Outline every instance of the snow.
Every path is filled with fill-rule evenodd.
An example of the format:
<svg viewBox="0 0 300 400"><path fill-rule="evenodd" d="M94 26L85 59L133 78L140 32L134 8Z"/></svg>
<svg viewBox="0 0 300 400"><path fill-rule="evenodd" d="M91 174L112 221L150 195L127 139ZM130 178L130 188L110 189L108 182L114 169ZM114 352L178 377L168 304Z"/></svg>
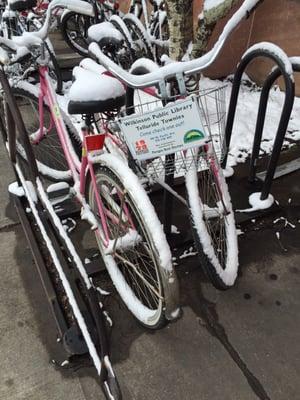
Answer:
<svg viewBox="0 0 300 400"><path fill-rule="evenodd" d="M278 46L273 43L269 42L260 42L256 44L255 44L248 49L243 55L242 58L246 57L248 54L254 51L261 50L273 55L283 63L286 72L290 77L293 81L294 81L292 64L286 53Z"/></svg>
<svg viewBox="0 0 300 400"><path fill-rule="evenodd" d="M9 9L8 6L7 6L2 15L2 19L8 18L6 19L8 19L16 17L16 12Z"/></svg>
<svg viewBox="0 0 300 400"><path fill-rule="evenodd" d="M240 209L235 211L240 212L250 212L267 209L267 208L271 207L274 202L274 198L270 193L267 199L263 200L260 199L261 195L261 193L259 192L255 192L250 195L248 200L250 205L251 205L251 208L244 209L240 210Z"/></svg>
<svg viewBox="0 0 300 400"><path fill-rule="evenodd" d="M107 70L105 68L97 63L93 60L89 58L85 58L80 62L79 66L92 72L94 72L98 74L102 74Z"/></svg>
<svg viewBox="0 0 300 400"><path fill-rule="evenodd" d="M131 229L123 236L118 237L117 240L109 240L108 246L105 249L105 253L108 254L112 254L116 250L125 250L131 247L134 247L138 242L142 240L141 236L139 235L137 231Z"/></svg>
<svg viewBox="0 0 300 400"><path fill-rule="evenodd" d="M13 194L19 197L23 197L25 194L23 187L18 185L18 182L15 181L8 186L8 191ZM36 191L31 181L26 181L27 189L30 193L31 197L36 204L37 202L37 196Z"/></svg>
<svg viewBox="0 0 300 400"><path fill-rule="evenodd" d="M204 11L207 11L213 8L217 7L225 1L223 0L206 0L204 1L204 5L203 7Z"/></svg>
<svg viewBox="0 0 300 400"><path fill-rule="evenodd" d="M280 218L275 219L273 222L274 225L281 221L284 222L284 228L288 227L292 227L290 228L294 229L297 227L286 219L288 218L282 217L278 217Z"/></svg>
<svg viewBox="0 0 300 400"><path fill-rule="evenodd" d="M88 32L88 37L90 41L100 42L102 38L111 38L115 39L120 42L124 41L123 40L123 37L120 31L115 28L113 24L107 21L96 24L95 24L89 27Z"/></svg>
<svg viewBox="0 0 300 400"><path fill-rule="evenodd" d="M180 234L180 232L177 227L178 226L172 225L171 226L171 232L175 234Z"/></svg>
<svg viewBox="0 0 300 400"><path fill-rule="evenodd" d="M193 247L188 248L190 249L184 251L184 253L179 256L179 259L183 259L197 255L197 251L194 250Z"/></svg>
<svg viewBox="0 0 300 400"><path fill-rule="evenodd" d="M69 92L69 97L70 101L98 101L103 101L123 96L125 92L124 86L116 79L112 77L105 75L100 75L89 70L79 67L75 67L73 70L73 74L75 81L72 85Z"/></svg>
<svg viewBox="0 0 300 400"><path fill-rule="evenodd" d="M30 48L34 46L40 46L42 43L42 39L38 37L35 33L36 32L25 32L20 36L13 36L12 39L18 46L23 46L27 48Z"/></svg>
<svg viewBox="0 0 300 400"><path fill-rule="evenodd" d="M72 218L69 217L63 220L62 221L63 226L66 232L71 233L76 227L76 221ZM51 204L53 205L52 201Z"/></svg>
<svg viewBox="0 0 300 400"><path fill-rule="evenodd" d="M244 163L251 154L252 150L257 114L261 91L249 79L245 74L241 86L237 106L236 113L230 145L226 170L240 163ZM286 94L275 85L270 92L265 122L261 144L260 154L269 154L272 150ZM294 105L284 142L284 147L288 147L292 146L294 141L300 140L300 97L295 97ZM200 81L200 88L206 90L206 89L224 86L224 81L216 80L212 80L208 78L202 77ZM226 103L228 107L232 88L232 83L228 81L226 88ZM227 172L223 175L228 176Z"/></svg>
<svg viewBox="0 0 300 400"><path fill-rule="evenodd" d="M8 189L9 193L13 194L19 197L21 197L25 195L24 190L22 187L23 186L19 186L17 181L16 181L12 183L8 186Z"/></svg>
<svg viewBox="0 0 300 400"><path fill-rule="evenodd" d="M126 25L123 20L119 15L115 14L110 17L110 21L114 22L120 27L122 34L123 34L130 45L131 49L132 48L134 47L134 43L131 35Z"/></svg>
<svg viewBox="0 0 300 400"><path fill-rule="evenodd" d="M298 56L294 56L296 57L290 57L290 61L292 64L293 65L300 65L300 57Z"/></svg>
<svg viewBox="0 0 300 400"><path fill-rule="evenodd" d="M173 319L177 319L179 317L181 310L182 309L178 308L177 309L171 312L171 315Z"/></svg>
<svg viewBox="0 0 300 400"><path fill-rule="evenodd" d="M154 71L158 70L160 67L153 61L149 59L143 57L141 58L136 60L132 65L130 69L130 73L131 72L137 68L140 67L144 67L151 72Z"/></svg>
<svg viewBox="0 0 300 400"><path fill-rule="evenodd" d="M228 178L234 175L234 169L232 167L228 166L227 165L225 169L223 169L223 173L225 178Z"/></svg>
<svg viewBox="0 0 300 400"><path fill-rule="evenodd" d="M58 182L53 184L52 184L47 187L47 193L50 193L55 192L60 190L69 189L70 187L68 183L66 182Z"/></svg>
<svg viewBox="0 0 300 400"><path fill-rule="evenodd" d="M204 252L214 267L217 273L225 284L229 286L233 285L236 279L238 270L238 258L237 235L235 226L234 215L232 210L230 198L226 184L221 180L219 180L222 190L224 200L230 213L227 217L227 223L225 224L226 234L227 256L225 269L221 266L215 252L211 242L211 238L207 230L203 217L203 205L200 201L197 182L198 180L196 168L191 168L186 175L186 185L190 208L193 218L193 223L196 230Z"/></svg>

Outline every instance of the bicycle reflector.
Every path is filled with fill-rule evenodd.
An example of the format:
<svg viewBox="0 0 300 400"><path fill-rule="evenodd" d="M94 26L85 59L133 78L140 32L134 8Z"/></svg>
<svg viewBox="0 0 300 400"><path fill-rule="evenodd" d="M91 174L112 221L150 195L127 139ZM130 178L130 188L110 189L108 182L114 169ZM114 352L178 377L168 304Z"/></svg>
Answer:
<svg viewBox="0 0 300 400"><path fill-rule="evenodd" d="M86 135L85 138L86 144L86 148L88 152L99 150L101 150L103 147L105 138L105 134L95 134L93 135Z"/></svg>

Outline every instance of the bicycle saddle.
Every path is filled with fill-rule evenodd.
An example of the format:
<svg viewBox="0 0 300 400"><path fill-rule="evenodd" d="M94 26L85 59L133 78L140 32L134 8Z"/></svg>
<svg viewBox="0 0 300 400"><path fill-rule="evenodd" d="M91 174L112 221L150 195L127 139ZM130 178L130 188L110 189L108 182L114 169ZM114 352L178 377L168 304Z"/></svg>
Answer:
<svg viewBox="0 0 300 400"><path fill-rule="evenodd" d="M74 81L70 89L69 94L68 112L71 114L89 114L109 112L121 108L125 103L125 89L122 83L116 79L105 74L101 74L79 67L75 67L73 70Z"/></svg>
<svg viewBox="0 0 300 400"><path fill-rule="evenodd" d="M32 8L36 7L37 3L37 0L9 0L9 2L8 2L10 10L20 12L32 9Z"/></svg>
<svg viewBox="0 0 300 400"><path fill-rule="evenodd" d="M122 34L116 29L112 23L106 21L90 26L88 30L88 38L90 42L97 42L100 48L105 47L113 47L118 48L122 45L124 40Z"/></svg>

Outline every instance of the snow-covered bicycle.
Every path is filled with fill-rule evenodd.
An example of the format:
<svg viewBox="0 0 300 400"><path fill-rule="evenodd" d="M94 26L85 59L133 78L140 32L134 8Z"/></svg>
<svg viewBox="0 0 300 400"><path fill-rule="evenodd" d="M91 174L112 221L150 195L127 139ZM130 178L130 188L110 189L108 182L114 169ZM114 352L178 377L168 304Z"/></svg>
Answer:
<svg viewBox="0 0 300 400"><path fill-rule="evenodd" d="M124 86L117 80L106 75L92 74L79 67L74 72L75 80L72 100L68 110L72 113L79 113L85 115L85 124L79 136L68 117L60 109L57 98L49 78L47 65L48 61L41 40L42 57L34 61L38 63L40 83L39 88L24 81L18 81L13 85L12 90L25 124L39 173L46 179L38 178L34 184L45 208L52 211L53 219L57 218L47 195L48 180L69 182L71 186L71 193L82 205L82 218L87 220L94 230L101 254L112 280L123 301L136 318L145 326L152 329L159 328L169 320L175 319L179 316L177 279L173 269L171 253L162 228L152 205L142 185L124 160L102 150L104 139L109 135L108 131L98 134L94 133L91 116L95 112L108 115L115 114L124 103L125 93ZM71 0L65 1L53 0L48 10L45 24L42 31L47 31L50 12L56 7L69 7L90 16L93 11L92 6ZM2 46L21 53L32 41L36 42L42 32L38 31L18 37L18 45L14 42L2 41ZM28 158L22 141L17 139L17 173L24 177L28 172ZM4 105L5 125L9 131L9 112L4 92ZM94 100L80 101L85 92ZM87 286L90 285L83 268L80 268Z"/></svg>
<svg viewBox="0 0 300 400"><path fill-rule="evenodd" d="M220 163L226 150L223 145L225 122L225 109L223 88L210 89L187 95L185 77L199 72L211 65L219 53L225 41L236 25L254 9L260 0L246 0L226 25L213 49L201 58L185 62L176 62L160 68L149 60L143 59L136 61L129 72L125 71L104 55L96 43L89 45L89 51L98 62L127 87L126 104L127 117L119 118L117 134L127 149L129 164L144 180L153 181L159 184L180 202L188 206L195 242L202 266L215 286L222 289L232 286L236 280L238 268L238 249L234 215L226 182ZM185 177L187 195L185 199L177 193L172 185L174 177L179 174ZM171 198L166 196L165 209L166 221L170 218ZM143 89L156 87L157 98L145 96ZM169 230L170 222L168 220L165 230Z"/></svg>
<svg viewBox="0 0 300 400"><path fill-rule="evenodd" d="M152 59L158 63L160 63L161 55L168 54L169 41L169 37L167 15L165 3L163 0L149 0L149 2L145 0L132 0L129 7L129 12L123 16L123 20L130 32L135 50L139 55Z"/></svg>
<svg viewBox="0 0 300 400"><path fill-rule="evenodd" d="M45 10L42 4L37 4L36 0L19 0L17 1L10 1L2 11L0 23L1 36L7 39L11 39L16 36L20 36L25 32L37 31L41 29L43 22L43 18L45 14ZM48 54L49 58L49 71L51 77L55 83L55 89L59 94L62 90L63 83L62 80L62 74L56 58L55 52L49 37L48 35L43 34L40 36L45 42L45 50ZM34 78L35 72L29 62L28 64L25 59L22 64L22 71L18 71L22 75L24 74L28 77ZM38 46L34 51L32 50L33 55L37 58L40 56Z"/></svg>

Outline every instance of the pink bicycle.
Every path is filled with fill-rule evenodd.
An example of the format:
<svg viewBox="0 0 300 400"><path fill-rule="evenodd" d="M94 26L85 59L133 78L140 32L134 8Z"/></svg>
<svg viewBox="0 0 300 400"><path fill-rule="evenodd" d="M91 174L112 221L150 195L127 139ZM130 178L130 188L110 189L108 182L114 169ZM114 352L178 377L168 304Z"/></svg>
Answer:
<svg viewBox="0 0 300 400"><path fill-rule="evenodd" d="M27 131L39 174L34 184L45 208L51 211L54 219L58 218L48 196L51 188L48 181L61 182L69 182L71 195L77 199L82 208L81 216L90 223L95 233L101 254L112 280L121 297L131 312L142 324L151 329L158 328L179 315L177 281L172 265L172 257L162 227L151 203L139 180L124 160L106 151L103 145L106 138L114 138L107 128L104 133L96 133L92 117L95 112L108 116L115 115L124 103L125 89L119 81L109 76L84 76L82 80L93 79L92 83L98 92L96 101L75 102L69 107L71 112L83 114L85 123L79 135L67 116L60 108L57 97L48 74L47 59L43 48L38 63L40 83L39 88L24 81L15 82L11 90L15 98ZM17 171L26 180L29 161L24 143L17 139ZM64 2L53 0L47 11L47 17L54 8L67 5L88 14L89 10L86 3L75 0ZM87 288L90 284L81 262L80 264ZM26 35L26 44L37 37L33 33ZM4 109L7 121L8 108L4 98ZM47 19L42 29L47 30ZM6 49L12 43L6 41ZM84 85L79 91L84 91Z"/></svg>

